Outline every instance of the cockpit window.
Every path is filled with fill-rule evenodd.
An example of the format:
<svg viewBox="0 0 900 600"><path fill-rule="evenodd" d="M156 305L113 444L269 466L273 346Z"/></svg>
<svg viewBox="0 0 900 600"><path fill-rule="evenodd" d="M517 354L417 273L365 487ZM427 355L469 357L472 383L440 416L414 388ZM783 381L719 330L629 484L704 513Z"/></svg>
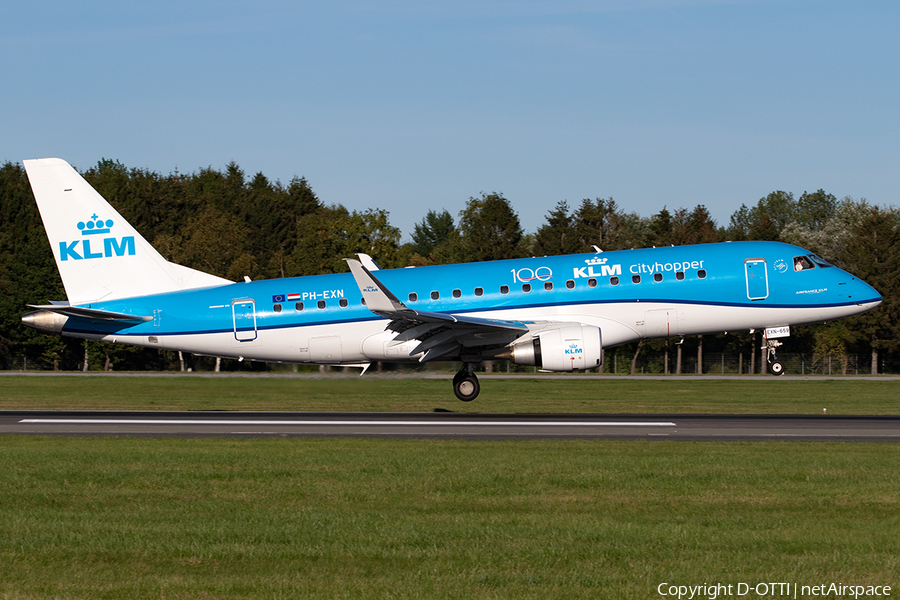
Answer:
<svg viewBox="0 0 900 600"><path fill-rule="evenodd" d="M812 269L816 268L811 260L806 256L798 256L793 258L794 268L795 271L800 271Z"/></svg>
<svg viewBox="0 0 900 600"><path fill-rule="evenodd" d="M811 260L817 265L822 268L832 267L833 265L824 259L814 254L807 255L810 260Z"/></svg>

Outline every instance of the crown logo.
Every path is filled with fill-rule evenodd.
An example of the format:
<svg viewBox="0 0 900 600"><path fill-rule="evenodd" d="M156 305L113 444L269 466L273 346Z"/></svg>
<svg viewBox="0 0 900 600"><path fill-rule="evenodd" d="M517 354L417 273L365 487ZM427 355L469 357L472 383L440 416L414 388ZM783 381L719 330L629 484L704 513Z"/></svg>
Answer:
<svg viewBox="0 0 900 600"><path fill-rule="evenodd" d="M594 258L583 261L587 264L590 265L602 265L607 263L608 259L609 258L605 258L596 257Z"/></svg>
<svg viewBox="0 0 900 600"><path fill-rule="evenodd" d="M85 222L81 221L76 224L82 235L93 235L109 233L114 223L112 219L104 221L95 213L91 216L91 220Z"/></svg>

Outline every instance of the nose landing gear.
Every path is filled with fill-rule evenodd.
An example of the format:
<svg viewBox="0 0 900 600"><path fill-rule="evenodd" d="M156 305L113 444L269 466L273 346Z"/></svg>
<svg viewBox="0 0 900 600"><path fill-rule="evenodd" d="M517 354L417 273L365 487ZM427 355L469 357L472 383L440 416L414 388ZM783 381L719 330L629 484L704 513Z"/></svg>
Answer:
<svg viewBox="0 0 900 600"><path fill-rule="evenodd" d="M768 369L771 374L776 376L780 376L784 374L784 364L776 359L776 349L783 344L775 339L766 339L764 348L767 353L767 359Z"/></svg>

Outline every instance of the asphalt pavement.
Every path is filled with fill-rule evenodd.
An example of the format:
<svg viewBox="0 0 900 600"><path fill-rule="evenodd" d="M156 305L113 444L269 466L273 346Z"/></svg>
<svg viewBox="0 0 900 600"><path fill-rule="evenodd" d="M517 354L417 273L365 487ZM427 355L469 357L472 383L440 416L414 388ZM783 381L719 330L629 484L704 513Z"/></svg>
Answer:
<svg viewBox="0 0 900 600"><path fill-rule="evenodd" d="M900 416L864 416L726 415L615 415L593 414L484 414L441 412L427 413L322 413L300 412L174 412L150 411L128 412L64 411L0 411L0 434L79 436L228 437L348 437L478 439L624 439L702 441L768 441L775 440L900 442Z"/></svg>

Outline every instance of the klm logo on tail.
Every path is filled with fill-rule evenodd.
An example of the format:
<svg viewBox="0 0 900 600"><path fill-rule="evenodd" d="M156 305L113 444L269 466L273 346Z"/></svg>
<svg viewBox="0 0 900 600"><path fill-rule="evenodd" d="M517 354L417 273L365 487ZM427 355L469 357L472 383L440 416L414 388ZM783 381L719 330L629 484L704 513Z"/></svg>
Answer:
<svg viewBox="0 0 900 600"><path fill-rule="evenodd" d="M82 239L69 242L59 241L60 261L106 258L117 256L135 256L135 236L126 236L121 238L111 237L102 238L102 251L98 240L85 236L95 236L105 234L109 234L114 223L112 219L104 221L94 214L88 222L77 222L77 228L81 231ZM94 248L91 247L91 241L95 241Z"/></svg>

